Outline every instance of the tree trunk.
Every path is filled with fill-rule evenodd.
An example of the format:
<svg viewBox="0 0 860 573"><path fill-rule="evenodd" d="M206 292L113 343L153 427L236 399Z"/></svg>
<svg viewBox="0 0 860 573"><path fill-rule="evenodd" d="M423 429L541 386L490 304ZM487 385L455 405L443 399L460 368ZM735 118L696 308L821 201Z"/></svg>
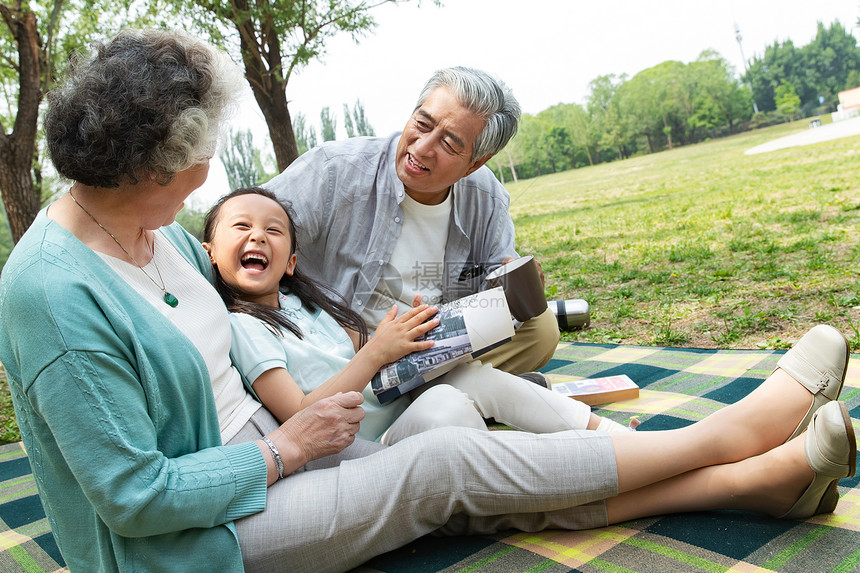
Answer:
<svg viewBox="0 0 860 573"><path fill-rule="evenodd" d="M277 89L272 93L265 93L251 85L255 98L265 118L274 150L279 171L286 169L298 156L298 149L293 130L284 86Z"/></svg>
<svg viewBox="0 0 860 573"><path fill-rule="evenodd" d="M12 133L7 135L0 126L0 188L13 240L15 244L30 226L39 210L41 202L41 192L33 185L33 167L39 107L42 97L40 86L43 57L41 52L36 17L33 12L13 9L6 5L0 5L0 11L17 44L19 63L19 92L17 113Z"/></svg>
<svg viewBox="0 0 860 573"><path fill-rule="evenodd" d="M513 181L516 182L518 181L518 178L513 160L511 155L509 151L506 149L506 153L508 158L509 165L511 172Z"/></svg>
<svg viewBox="0 0 860 573"><path fill-rule="evenodd" d="M265 45L259 47L255 41L257 37L253 19L237 17L234 21L240 37L240 44L245 70L245 76L267 124L279 171L286 169L298 156L298 150L287 102L286 89L288 79L283 72L280 42L276 33L267 34L264 39ZM238 10L247 12L248 6L246 0L239 0L234 4ZM269 25L265 29L272 30L275 26Z"/></svg>
<svg viewBox="0 0 860 573"><path fill-rule="evenodd" d="M671 150L673 149L673 143L671 135L671 128L668 124L667 119L665 113L663 115L663 131L667 138L668 145L668 149Z"/></svg>
<svg viewBox="0 0 860 573"><path fill-rule="evenodd" d="M497 157L495 161L496 162L494 162L498 171L498 178L499 182L503 185L505 184L504 171L503 172L504 167L498 159Z"/></svg>

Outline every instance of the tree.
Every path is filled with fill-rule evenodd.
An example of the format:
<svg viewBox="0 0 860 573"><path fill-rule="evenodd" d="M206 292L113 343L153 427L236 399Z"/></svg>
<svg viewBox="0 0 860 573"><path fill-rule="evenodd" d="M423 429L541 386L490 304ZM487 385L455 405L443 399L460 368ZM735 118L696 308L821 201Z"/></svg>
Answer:
<svg viewBox="0 0 860 573"><path fill-rule="evenodd" d="M0 188L14 242L18 241L32 222L41 205L41 171L36 160L36 143L39 108L43 94L43 86L51 82L52 76L47 65L48 55L43 47L36 15L23 6L20 0L16 5L0 4L0 12L17 49L17 62L12 60L8 51L4 49L3 59L12 65L18 76L17 97L17 109L11 133L7 134L5 125L0 124L0 162Z"/></svg>
<svg viewBox="0 0 860 573"><path fill-rule="evenodd" d="M290 0L194 0L193 5L172 0L162 0L190 17L213 38L222 37L225 29L233 29L238 33L239 47L246 77L267 124L279 170L285 169L298 155L298 147L288 107L287 88L293 73L313 59L324 55L326 39L342 32L349 33L356 40L376 25L369 12L377 6L389 2L396 3L404 0L309 0L298 2Z"/></svg>
<svg viewBox="0 0 860 573"><path fill-rule="evenodd" d="M375 136L374 130L367 120L363 106L359 100L357 100L351 112L348 105L344 103L344 112L345 128L347 132L347 137L351 138L358 136Z"/></svg>
<svg viewBox="0 0 860 573"><path fill-rule="evenodd" d="M264 175L260 151L254 147L252 134L250 130L245 130L230 134L229 145L225 145L220 157L227 174L230 188L235 189L259 185Z"/></svg>
<svg viewBox="0 0 860 573"><path fill-rule="evenodd" d="M614 74L596 77L589 85L590 91L587 101L587 109L592 119L592 128L596 134L598 145L605 150L612 150L622 159L628 156L630 147L629 132L622 112L623 104L623 94L620 89L627 79L626 73L617 78Z"/></svg>
<svg viewBox="0 0 860 573"><path fill-rule="evenodd" d="M305 116L299 112L293 119L293 129L296 139L298 155L300 155L317 145L317 138L315 128L307 124Z"/></svg>
<svg viewBox="0 0 860 573"><path fill-rule="evenodd" d="M331 114L328 106L322 108L320 115L321 125L321 135L323 141L334 141L336 138L336 118Z"/></svg>
<svg viewBox="0 0 860 573"><path fill-rule="evenodd" d="M775 93L775 101L778 112L791 120L800 108L801 100L790 83L784 82L777 86Z"/></svg>
<svg viewBox="0 0 860 573"><path fill-rule="evenodd" d="M752 106L748 91L742 88L733 70L726 60L714 51L706 50L687 68L694 84L693 99L693 113L690 119L691 125L713 131L723 126L727 126L730 133L734 133L736 122L747 120L751 116Z"/></svg>
<svg viewBox="0 0 860 573"><path fill-rule="evenodd" d="M850 74L860 69L860 50L857 46L857 40L837 20L828 29L819 21L816 36L811 43L801 48L802 66L810 77L811 92L807 99L801 98L803 107L808 108L817 107L821 101L834 107L838 101L838 92L848 88Z"/></svg>
<svg viewBox="0 0 860 573"><path fill-rule="evenodd" d="M511 179L515 182L519 181L513 155L511 150L516 146L509 143L501 152L494 155L489 163L494 172L502 184L506 183L505 173L510 173Z"/></svg>
<svg viewBox="0 0 860 573"><path fill-rule="evenodd" d="M44 94L65 67L69 54L87 44L97 33L110 33L118 19L105 15L107 8L95 0L84 0L74 3L69 0L38 1L13 0L8 3L0 0L0 16L4 25L0 28L0 94L4 101L4 108L0 113L0 190L13 240L17 242L30 225L41 206L44 193L41 160L37 143L39 135L38 126L40 107ZM135 22L133 15L125 12L126 21ZM36 14L45 14L41 21Z"/></svg>
<svg viewBox="0 0 860 573"><path fill-rule="evenodd" d="M344 113L344 124L348 139L349 138L353 138L357 135L353 119L348 105L343 103Z"/></svg>
<svg viewBox="0 0 860 573"><path fill-rule="evenodd" d="M642 71L620 86L617 96L622 103L621 108L624 118L624 123L628 130L626 137L631 138L640 138L644 137L647 142L649 152L656 152L660 146L662 127L661 114L659 110L659 96L653 88L653 83L647 74Z"/></svg>
<svg viewBox="0 0 860 573"><path fill-rule="evenodd" d="M506 148L517 158L517 166L520 176L525 178L537 176L550 171L549 162L546 158L545 147L546 148L544 123L532 115L526 113L521 116L517 133Z"/></svg>
<svg viewBox="0 0 860 573"><path fill-rule="evenodd" d="M856 87L860 87L860 69L852 70L848 73L844 89L852 89Z"/></svg>
<svg viewBox="0 0 860 573"><path fill-rule="evenodd" d="M576 104L558 104L539 113L537 117L546 121L551 126L546 133L548 148L552 155L562 154L567 158L562 161L553 161L554 171L559 171L578 167L587 163L593 166L592 154L590 149L592 145L590 124L592 119L583 108ZM563 133L557 129L562 129Z"/></svg>

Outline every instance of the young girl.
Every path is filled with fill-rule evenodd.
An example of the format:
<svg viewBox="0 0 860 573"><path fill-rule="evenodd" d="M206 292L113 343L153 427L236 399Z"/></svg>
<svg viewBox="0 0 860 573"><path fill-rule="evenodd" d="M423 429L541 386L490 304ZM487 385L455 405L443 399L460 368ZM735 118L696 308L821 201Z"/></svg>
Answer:
<svg viewBox="0 0 860 573"><path fill-rule="evenodd" d="M593 414L588 406L522 379L474 361L458 367L438 378L414 400L404 396L381 406L368 384L379 368L412 352L430 348L434 342L417 339L437 325L436 308L421 305L398 317L396 305L389 311L370 340L362 319L331 291L302 274L296 267L295 230L290 206L280 202L272 193L259 187L236 190L220 199L206 216L203 244L216 271L216 286L231 313L233 329L232 354L235 364L264 405L281 422L318 400L340 392L355 391L363 392L365 414L358 436L390 445L409 435L435 427L450 425L486 428L485 417L518 429L534 432L552 432L570 429L629 431L625 426Z"/></svg>

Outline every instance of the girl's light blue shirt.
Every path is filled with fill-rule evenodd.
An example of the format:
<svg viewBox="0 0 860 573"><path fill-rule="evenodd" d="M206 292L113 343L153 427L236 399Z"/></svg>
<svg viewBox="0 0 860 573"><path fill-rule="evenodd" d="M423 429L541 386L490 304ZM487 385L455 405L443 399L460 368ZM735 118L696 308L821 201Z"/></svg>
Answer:
<svg viewBox="0 0 860 573"><path fill-rule="evenodd" d="M274 368L285 368L305 394L316 389L344 367L355 355L353 343L346 331L332 316L320 309L310 312L294 294L280 294L281 311L304 333L301 339L291 332L282 329L282 336L277 336L260 320L248 314L231 313L231 322L233 335L232 352L234 363L250 385L263 373ZM377 441L408 406L405 399L398 399L384 405L379 404L369 384L362 391L365 400L362 406L365 412L358 434L359 438Z"/></svg>

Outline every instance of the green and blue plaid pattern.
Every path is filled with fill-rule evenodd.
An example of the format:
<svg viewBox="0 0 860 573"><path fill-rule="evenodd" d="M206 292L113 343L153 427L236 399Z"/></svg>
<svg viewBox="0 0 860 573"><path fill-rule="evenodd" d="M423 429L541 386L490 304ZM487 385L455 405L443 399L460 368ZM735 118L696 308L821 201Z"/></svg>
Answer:
<svg viewBox="0 0 860 573"><path fill-rule="evenodd" d="M359 573L506 572L621 572L662 573L669 572L860 571L860 475L840 481L841 500L835 513L800 522L776 520L750 513L723 511L642 519L604 528L578 532L546 531L536 534L511 531L489 536L446 538L429 536L374 559L353 571ZM542 370L555 382L625 373L641 386L639 399L604 405L596 411L623 423L635 414L642 422L640 430L660 430L685 426L746 395L770 374L783 351L711 350L560 343L552 361ZM0 445L0 572L63 571L63 563L41 507L25 453L19 444ZM860 418L860 357L852 355L843 395L856 427Z"/></svg>

